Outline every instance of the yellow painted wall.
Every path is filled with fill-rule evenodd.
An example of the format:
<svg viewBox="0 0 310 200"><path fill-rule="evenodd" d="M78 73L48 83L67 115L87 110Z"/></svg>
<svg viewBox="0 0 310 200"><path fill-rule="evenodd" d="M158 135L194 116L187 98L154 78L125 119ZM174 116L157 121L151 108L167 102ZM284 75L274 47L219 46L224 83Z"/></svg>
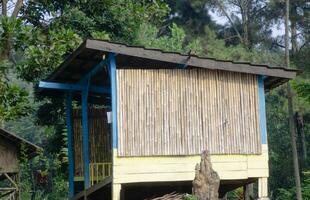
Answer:
<svg viewBox="0 0 310 200"><path fill-rule="evenodd" d="M180 156L134 157L117 157L117 149L114 149L113 156L113 184L131 183L140 182L149 182L172 181L190 181L194 179L195 166L200 160L200 156ZM211 155L211 160L213 167L218 173L221 179L221 180L244 179L260 177L268 177L268 146L263 144L262 147L262 155Z"/></svg>

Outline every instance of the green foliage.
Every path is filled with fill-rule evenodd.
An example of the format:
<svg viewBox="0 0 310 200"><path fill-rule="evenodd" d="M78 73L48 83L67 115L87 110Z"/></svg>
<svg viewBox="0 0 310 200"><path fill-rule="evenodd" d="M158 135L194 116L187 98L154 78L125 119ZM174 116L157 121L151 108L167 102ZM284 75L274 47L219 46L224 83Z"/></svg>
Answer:
<svg viewBox="0 0 310 200"><path fill-rule="evenodd" d="M63 199L67 194L66 170L67 164L67 154L64 125L64 101L59 99L36 98L36 104L32 98L32 90L28 88L29 92L19 86L24 83L10 79L10 74L32 83L36 83L52 71L63 61L65 57L77 47L83 39L89 37L100 39L118 41L171 51L238 61L248 61L258 63L266 63L275 66L284 66L284 54L281 49L274 47L274 38L270 38L270 28L272 20L277 21L281 19L282 7L273 6L280 2L272 1L266 5L266 9L261 10L262 1L254 2L251 12L262 11L259 15L253 16L250 21L250 42L253 44L251 50L246 49L233 37L235 33L230 24L224 26L216 25L209 15L209 6L210 2L202 0L167 1L157 0L115 0L79 1L63 0L57 1L35 0L24 1L24 6L20 18L12 18L0 17L0 50L1 54L0 75L0 121L6 120L5 125L22 136L45 147L45 152L33 161L24 158L22 169L22 199ZM290 145L290 137L288 133L287 102L285 88L280 87L269 93L266 99L269 150L270 156L270 188L275 199L294 199L294 184ZM297 68L304 70L303 79L296 81L293 85L299 97L295 97L295 107L304 113L306 138L309 138L309 108L305 102L309 100L309 41L309 37L304 37L298 41L304 43L303 47L290 58ZM48 174L49 179L48 187L34 189L33 182L33 173L36 169ZM304 177L303 186L304 199L309 198L309 179ZM306 35L307 31L306 23L297 22L300 35ZM234 19L238 29L243 35L242 22ZM304 18L307 22L306 14L298 16L293 12L294 19ZM298 8L303 9L304 0L297 0ZM238 189L235 198L242 193ZM188 194L187 199L196 199ZM35 117L32 109L38 113Z"/></svg>
<svg viewBox="0 0 310 200"><path fill-rule="evenodd" d="M21 88L17 85L13 84L14 85L9 85L2 90L0 88L0 118L5 121L15 119L13 118L24 116L28 114L30 108L28 98L28 92Z"/></svg>
<svg viewBox="0 0 310 200"><path fill-rule="evenodd" d="M288 189L280 188L277 191L278 193L276 198L274 199L279 200L290 200L295 199L296 193L295 195L296 189L297 188L293 187ZM302 193L303 199L310 199L310 176L308 175L307 174L302 183L301 182L302 186Z"/></svg>
<svg viewBox="0 0 310 200"><path fill-rule="evenodd" d="M63 60L63 56L72 51L81 43L81 38L70 29L66 29L60 28L61 29L50 30L45 39L39 40L34 44L30 45L24 52L24 60L18 64L17 69L21 78L27 81L32 82L37 81L41 79L56 68Z"/></svg>
<svg viewBox="0 0 310 200"><path fill-rule="evenodd" d="M303 98L309 103L310 103L310 81L308 80L304 80L300 82L293 82L293 84L292 85L295 90L299 96Z"/></svg>
<svg viewBox="0 0 310 200"><path fill-rule="evenodd" d="M199 199L195 196L190 194L185 194L184 196L184 200L197 200Z"/></svg>
<svg viewBox="0 0 310 200"><path fill-rule="evenodd" d="M10 82L7 77L7 72L11 66L11 62L10 64L7 60L3 60L5 61L0 62L0 122L14 119L18 117L24 116L28 113L30 108L29 105L28 96L28 92L24 89L19 86L20 85L10 83Z"/></svg>
<svg viewBox="0 0 310 200"><path fill-rule="evenodd" d="M186 36L185 31L181 28L174 24L173 23L171 27L169 27L170 33L171 34L158 37L157 35L159 30L154 26L146 24L142 24L139 30L138 38L136 38L135 43L147 47L158 48L167 51L172 51L184 53L188 53L190 50L194 54L200 55L203 53L203 49L199 40L194 40L189 43L186 44Z"/></svg>
<svg viewBox="0 0 310 200"><path fill-rule="evenodd" d="M287 130L289 130L288 125L287 97L285 87L280 87L268 93L266 99L267 123L269 151L270 169L270 177L269 181L270 187L275 189L280 188L287 188L294 183L293 174L291 150L290 141L290 135ZM277 192L274 193L277 195Z"/></svg>
<svg viewBox="0 0 310 200"><path fill-rule="evenodd" d="M58 2L38 0L40 1L30 1L26 3L25 10L24 12L31 13L31 16L26 19L34 25L41 24L40 21L44 21L44 15L48 14L51 15L52 27L64 27L72 30L83 38L92 36L92 32L99 32L104 31L108 33L113 40L118 40L130 42L136 37L136 32L141 23L151 23L155 25L160 25L169 12L169 8L165 2L161 0L148 1L150 0L109 0L87 1L56 1ZM55 13L61 13L60 17Z"/></svg>
<svg viewBox="0 0 310 200"><path fill-rule="evenodd" d="M28 104L29 102L27 98L28 96L28 92L17 84L13 83L10 79L10 74L13 73L13 70L16 60L14 56L15 51L22 48L23 39L24 39L27 28L23 27L22 20L14 18L10 18L2 16L0 16L0 123L4 121L11 120L23 116L27 115L29 108Z"/></svg>
<svg viewBox="0 0 310 200"><path fill-rule="evenodd" d="M242 200L244 195L243 194L243 188L241 187L238 188L232 191L227 194L227 198L233 200Z"/></svg>
<svg viewBox="0 0 310 200"><path fill-rule="evenodd" d="M303 198L306 199L310 199L310 174L308 171L305 175L305 176L304 180L302 184L303 184L302 190Z"/></svg>
<svg viewBox="0 0 310 200"><path fill-rule="evenodd" d="M104 31L98 32L100 31L96 31L92 33L91 34L92 38L95 39L106 40L110 40L110 37L108 33Z"/></svg>
<svg viewBox="0 0 310 200"><path fill-rule="evenodd" d="M119 40L130 43L137 37L137 31L142 23L147 23L157 25L161 24L164 18L169 13L169 8L163 1L159 0L151 1L141 0L137 1L129 0L111 0L110 4L108 3L106 8L101 18L99 17L104 23L100 23L102 28L107 27L109 28L106 30L112 32L113 38ZM98 21L97 17L96 19L97 23Z"/></svg>
<svg viewBox="0 0 310 200"><path fill-rule="evenodd" d="M202 0L184 0L180 1L170 0L166 0L167 4L171 7L170 17L166 20L170 23L175 23L186 31L188 37L192 40L196 38L205 34L204 29L207 26L214 28L216 27L215 21L212 21L208 11L210 11L210 6L205 6L210 1Z"/></svg>
<svg viewBox="0 0 310 200"><path fill-rule="evenodd" d="M45 153L41 153L40 155L36 157L32 160L25 160L25 162L21 163L21 181L22 179L21 186L21 199L30 199L39 200L43 199L50 200L57 200L66 199L68 187L68 184L64 176L60 173L58 169L59 169L61 165L61 161L57 159L57 157ZM46 182L40 184L38 181L38 173L41 177L45 177Z"/></svg>
<svg viewBox="0 0 310 200"><path fill-rule="evenodd" d="M22 20L14 18L4 17L6 16L0 16L0 52L9 51L13 50L10 48L16 44L18 37L17 37L22 30Z"/></svg>
<svg viewBox="0 0 310 200"><path fill-rule="evenodd" d="M279 190L278 188L278 193L276 199L277 200L290 200L294 199L294 195L293 191L285 190L287 189L280 188Z"/></svg>
<svg viewBox="0 0 310 200"><path fill-rule="evenodd" d="M63 15L55 20L52 26L57 28L60 27L65 27L65 26L72 30L73 32L80 36L84 38L89 37L92 32L96 31L96 21L95 21L89 16L77 7L66 7L63 12Z"/></svg>

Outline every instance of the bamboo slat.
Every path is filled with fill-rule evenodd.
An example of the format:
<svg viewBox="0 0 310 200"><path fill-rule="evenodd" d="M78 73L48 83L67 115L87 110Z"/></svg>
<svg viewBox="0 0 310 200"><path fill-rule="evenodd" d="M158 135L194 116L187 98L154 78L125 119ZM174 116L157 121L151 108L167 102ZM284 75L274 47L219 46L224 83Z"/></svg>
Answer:
<svg viewBox="0 0 310 200"><path fill-rule="evenodd" d="M89 155L90 159L90 163L100 163L111 162L112 157L111 146L111 130L110 125L107 121L107 110L103 109L98 109L92 108L88 110L89 134L89 148L90 152ZM73 151L74 149L75 172L75 176L83 176L83 168L82 145L82 131L81 110L76 108L72 113L73 136L74 146Z"/></svg>
<svg viewBox="0 0 310 200"><path fill-rule="evenodd" d="M208 150L213 154L261 154L261 141L258 98L258 81L255 75L215 70L199 69L117 69L118 87L118 137L119 143L118 156L150 156L173 155L193 155L200 154L202 150Z"/></svg>

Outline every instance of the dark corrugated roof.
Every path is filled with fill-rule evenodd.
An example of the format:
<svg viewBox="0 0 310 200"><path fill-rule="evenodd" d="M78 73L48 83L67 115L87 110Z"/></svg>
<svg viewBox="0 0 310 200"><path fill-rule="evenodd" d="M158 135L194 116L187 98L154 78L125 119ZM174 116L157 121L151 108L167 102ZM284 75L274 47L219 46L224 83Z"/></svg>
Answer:
<svg viewBox="0 0 310 200"><path fill-rule="evenodd" d="M2 128L0 128L0 138L1 136L7 140L8 140L20 148L22 146L20 145L25 145L28 156L31 158L37 155L42 149L42 148L14 134Z"/></svg>
<svg viewBox="0 0 310 200"><path fill-rule="evenodd" d="M247 62L237 62L230 60L223 60L207 57L200 57L196 55L191 55L174 52L169 52L158 49L127 45L122 43L99 40L88 39L83 42L78 49L68 56L66 60L45 80L50 81L71 83L75 83L88 72L106 56L110 51L117 55L116 60L117 68L142 68L146 69L163 68L180 68L180 65L185 65L189 68L197 67L215 70L221 70L254 74L266 76L265 83L265 88L268 90L293 78L297 75L298 71L281 67L272 67L262 64L254 64ZM109 84L108 73L105 68L92 79L92 84L108 86Z"/></svg>

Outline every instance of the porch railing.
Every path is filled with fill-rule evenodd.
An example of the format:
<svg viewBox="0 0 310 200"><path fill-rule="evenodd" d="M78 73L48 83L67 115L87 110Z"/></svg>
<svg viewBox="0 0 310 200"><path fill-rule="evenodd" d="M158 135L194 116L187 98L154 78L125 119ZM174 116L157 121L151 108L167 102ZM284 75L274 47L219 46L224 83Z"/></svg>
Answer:
<svg viewBox="0 0 310 200"><path fill-rule="evenodd" d="M90 178L91 186L92 186L97 183L104 180L106 177L111 176L112 170L112 163L107 162L105 163L90 163L89 166L90 174Z"/></svg>

